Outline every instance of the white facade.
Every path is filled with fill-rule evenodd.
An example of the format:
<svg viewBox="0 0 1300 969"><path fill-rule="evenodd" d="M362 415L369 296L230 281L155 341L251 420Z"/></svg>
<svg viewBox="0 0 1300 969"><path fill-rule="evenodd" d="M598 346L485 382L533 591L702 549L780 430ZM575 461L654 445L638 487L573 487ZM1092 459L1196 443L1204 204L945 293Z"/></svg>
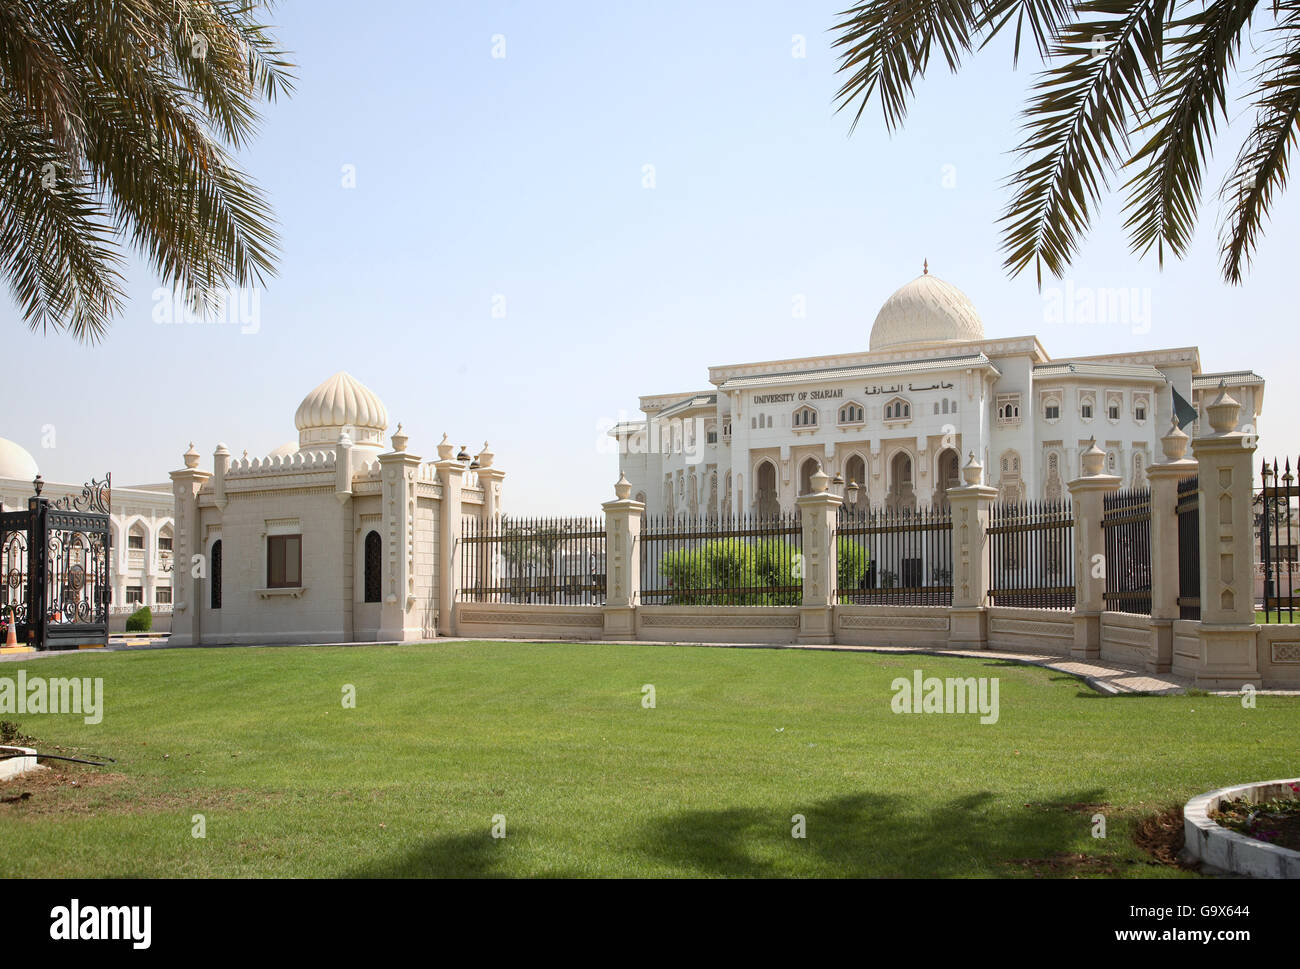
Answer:
<svg viewBox="0 0 1300 969"><path fill-rule="evenodd" d="M462 450L458 456L444 434L436 462L426 462L406 449L408 439L399 423L386 449L387 412L376 394L342 371L310 392L295 412L298 442L283 445L267 456L233 459L223 443L214 449L212 471L199 469L200 455L192 445L184 457L185 467L171 473L176 511L177 560L181 565L170 643L174 645L229 643L419 641L450 631L455 539L463 515L490 517L499 512L503 477L486 445L474 460Z"/></svg>
<svg viewBox="0 0 1300 969"><path fill-rule="evenodd" d="M111 492L110 519L112 532L110 571L112 586L110 613L112 628L120 629L126 615L144 605L150 606L156 616L168 616L172 608L172 579L174 534L173 497L170 483L125 486L113 485ZM34 492L33 482L40 469L31 454L12 441L0 438L0 505L5 510L23 509ZM80 497L83 485L44 481L42 496L54 500L67 496ZM6 581L0 600L6 603L20 592ZM10 570L8 551L4 551L6 576Z"/></svg>
<svg viewBox="0 0 1300 969"><path fill-rule="evenodd" d="M1196 347L1053 360L1035 336L987 338L975 308L963 292L927 272L891 295L875 318L868 351L709 368L710 390L640 397L644 420L620 423L610 433L619 440L620 467L651 514L729 516L790 511L819 464L847 494L872 507L920 508L943 502L946 489L959 484L959 467L976 454L1002 501L1066 498L1066 482L1081 474L1081 455L1093 439L1107 455L1107 472L1121 476L1127 487L1146 486L1146 467L1160 458L1159 441L1173 418L1172 386L1201 413L1223 381L1242 405L1241 428L1257 434L1265 382L1253 372L1203 373Z"/></svg>

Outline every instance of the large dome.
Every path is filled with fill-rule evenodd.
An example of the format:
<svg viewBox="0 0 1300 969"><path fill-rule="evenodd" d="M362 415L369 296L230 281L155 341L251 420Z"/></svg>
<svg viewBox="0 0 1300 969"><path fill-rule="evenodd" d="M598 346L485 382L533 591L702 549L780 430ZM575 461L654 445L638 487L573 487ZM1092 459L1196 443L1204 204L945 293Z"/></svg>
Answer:
<svg viewBox="0 0 1300 969"><path fill-rule="evenodd" d="M296 411L295 423L299 433L299 447L304 448L314 445L334 445L342 431L347 430L354 443L360 445L383 446L382 436L388 425L388 417L383 403L375 394L345 371L340 371L321 383L304 398Z"/></svg>
<svg viewBox="0 0 1300 969"><path fill-rule="evenodd" d="M898 289L883 305L872 327L869 346L871 352L907 346L984 340L985 336L982 322L972 302L963 291L927 272Z"/></svg>
<svg viewBox="0 0 1300 969"><path fill-rule="evenodd" d="M16 443L6 439L0 438L0 478L7 478L27 482L32 482L39 472L37 463L28 451Z"/></svg>

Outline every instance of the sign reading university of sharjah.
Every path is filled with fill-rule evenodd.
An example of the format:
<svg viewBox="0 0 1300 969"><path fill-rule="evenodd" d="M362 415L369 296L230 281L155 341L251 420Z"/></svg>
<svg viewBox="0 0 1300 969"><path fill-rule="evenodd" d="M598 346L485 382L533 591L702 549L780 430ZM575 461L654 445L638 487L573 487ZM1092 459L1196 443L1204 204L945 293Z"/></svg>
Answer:
<svg viewBox="0 0 1300 969"><path fill-rule="evenodd" d="M793 402L797 401L843 398L845 391L841 388L794 392L757 394L752 397L755 405ZM889 387L875 385L864 388L864 395L901 393L904 387L900 384ZM909 383L906 389L910 392L915 392L938 389L950 389L954 384L941 382L937 384L919 388Z"/></svg>

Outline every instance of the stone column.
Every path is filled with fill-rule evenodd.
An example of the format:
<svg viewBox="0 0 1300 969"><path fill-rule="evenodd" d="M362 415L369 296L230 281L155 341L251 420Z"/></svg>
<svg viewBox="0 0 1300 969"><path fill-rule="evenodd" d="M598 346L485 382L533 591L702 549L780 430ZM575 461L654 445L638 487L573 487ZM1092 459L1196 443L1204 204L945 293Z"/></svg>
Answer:
<svg viewBox="0 0 1300 969"><path fill-rule="evenodd" d="M1104 496L1118 489L1122 480L1117 476L1104 473L1106 457L1093 438L1082 455L1083 476L1068 482L1075 524L1073 532L1076 599L1073 615L1074 627L1073 656L1080 659L1097 659L1100 655L1102 614L1105 610L1105 545L1102 525Z"/></svg>
<svg viewBox="0 0 1300 969"><path fill-rule="evenodd" d="M465 466L454 458L454 449L445 433L438 447L439 460L434 464L442 490L438 530L438 630L440 635L456 636L455 605L459 579L459 556L458 541L461 531L462 503L461 490Z"/></svg>
<svg viewBox="0 0 1300 969"><path fill-rule="evenodd" d="M417 478L421 458L406 451L406 436L399 431L392 438L394 450L379 455L385 552L380 622L377 638L381 641L417 641L424 638L416 591L414 570ZM440 617L445 606L441 599L438 604Z"/></svg>
<svg viewBox="0 0 1300 969"><path fill-rule="evenodd" d="M616 499L602 504L605 515L606 537L605 564L607 589L604 611L604 639L636 639L636 609L641 585L639 548L637 547L645 505L630 498L632 484L621 474L615 486Z"/></svg>
<svg viewBox="0 0 1300 969"><path fill-rule="evenodd" d="M1254 532L1252 495L1255 437L1236 430L1240 408L1221 381L1218 397L1205 408L1212 433L1194 440L1191 446L1198 464L1200 511L1201 594L1201 662L1195 685L1210 689L1239 689L1246 684L1261 686L1256 645L1259 627L1255 622L1253 587Z"/></svg>
<svg viewBox="0 0 1300 969"><path fill-rule="evenodd" d="M841 497L828 491L829 477L820 466L811 477L812 492L796 498L795 503L801 514L802 526L802 599L800 609L798 642L810 644L831 644L834 640L834 593L837 577L837 558L835 552L835 535L837 512L844 501Z"/></svg>
<svg viewBox="0 0 1300 969"><path fill-rule="evenodd" d="M963 485L948 489L946 493L951 510L952 536L953 595L950 616L949 644L955 649L988 649L988 601L989 575L986 549L990 507L997 494L997 489L982 483L983 467L971 450L966 465L962 468Z"/></svg>
<svg viewBox="0 0 1300 969"><path fill-rule="evenodd" d="M201 610L202 598L211 574L211 563L206 561L198 507L198 494L212 474L198 469L199 455L192 443L184 456L185 468L169 473L173 484L174 508L174 543L173 616L168 645L177 646L197 645L201 640ZM196 576L194 566L196 555L203 555L202 579ZM124 598L114 602L121 605Z"/></svg>
<svg viewBox="0 0 1300 969"><path fill-rule="evenodd" d="M484 495L484 502L482 508L482 519L484 523L493 522L501 513L502 489L505 472L493 466L494 456L485 440L483 449L476 458L479 465L478 476ZM484 572L483 579L488 585L496 586L499 575L499 556L484 553L482 567Z"/></svg>
<svg viewBox="0 0 1300 969"><path fill-rule="evenodd" d="M1179 590L1179 547L1177 507L1178 483L1197 472L1196 462L1185 457L1189 437L1174 423L1162 440L1164 461L1147 467L1147 476L1150 484L1152 584L1151 647L1146 667L1149 672L1168 673L1172 664L1173 621L1179 618L1178 594Z"/></svg>

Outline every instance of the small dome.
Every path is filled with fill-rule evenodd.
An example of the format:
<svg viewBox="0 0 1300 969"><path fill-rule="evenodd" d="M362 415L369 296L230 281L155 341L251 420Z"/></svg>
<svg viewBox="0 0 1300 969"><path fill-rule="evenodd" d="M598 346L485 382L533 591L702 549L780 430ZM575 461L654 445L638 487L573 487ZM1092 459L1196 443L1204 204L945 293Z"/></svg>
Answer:
<svg viewBox="0 0 1300 969"><path fill-rule="evenodd" d="M30 483L37 475L39 471L36 461L28 451L16 443L0 437L0 478L8 478Z"/></svg>
<svg viewBox="0 0 1300 969"><path fill-rule="evenodd" d="M297 453L299 449L299 445L297 441L289 441L281 445L270 451L268 456L273 457L277 457L290 456Z"/></svg>
<svg viewBox="0 0 1300 969"><path fill-rule="evenodd" d="M299 431L313 428L353 426L383 430L387 427L388 419L385 407L376 395L345 371L340 371L319 385L304 398L295 415L295 424Z"/></svg>
<svg viewBox="0 0 1300 969"><path fill-rule="evenodd" d="M972 302L961 290L927 272L898 290L883 304L872 327L869 349L875 351L914 345L976 341L985 339L983 324Z"/></svg>

